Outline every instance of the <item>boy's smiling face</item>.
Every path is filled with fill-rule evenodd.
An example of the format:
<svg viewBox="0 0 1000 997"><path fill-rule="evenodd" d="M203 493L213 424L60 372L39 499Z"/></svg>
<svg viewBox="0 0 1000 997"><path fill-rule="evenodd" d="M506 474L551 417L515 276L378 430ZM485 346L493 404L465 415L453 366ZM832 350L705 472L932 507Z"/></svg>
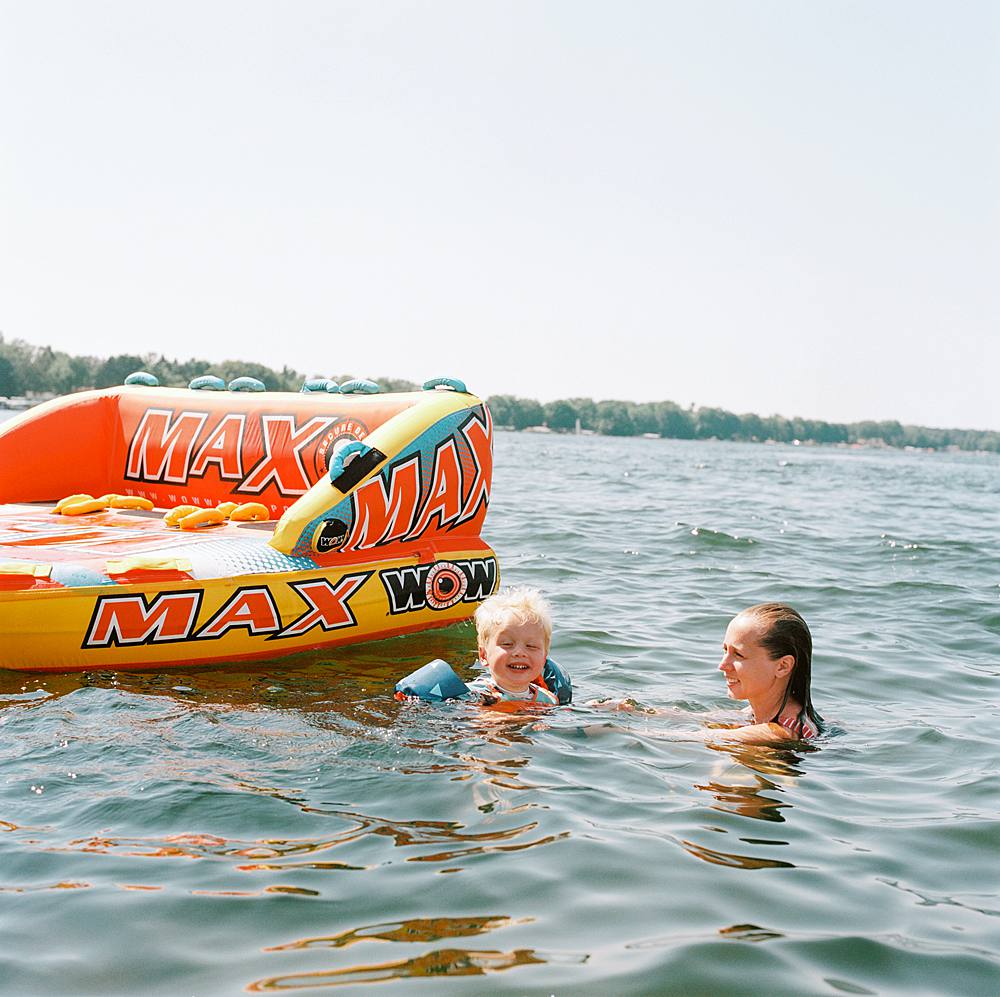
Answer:
<svg viewBox="0 0 1000 997"><path fill-rule="evenodd" d="M490 672L494 682L502 689L512 692L523 692L542 675L547 654L544 629L536 622L521 623L511 620L502 625L495 633L479 644L479 658Z"/></svg>

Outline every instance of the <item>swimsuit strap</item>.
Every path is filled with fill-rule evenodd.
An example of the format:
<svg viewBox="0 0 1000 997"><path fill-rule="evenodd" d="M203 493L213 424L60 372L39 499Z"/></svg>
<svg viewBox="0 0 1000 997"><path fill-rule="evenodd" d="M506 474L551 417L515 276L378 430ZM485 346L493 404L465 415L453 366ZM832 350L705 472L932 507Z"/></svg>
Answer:
<svg viewBox="0 0 1000 997"><path fill-rule="evenodd" d="M796 718L790 718L786 720L780 718L780 714L775 716L769 723L774 723L782 727L787 730L798 738L804 740L815 736L817 732L811 722L800 713ZM754 723L758 722L754 718Z"/></svg>
<svg viewBox="0 0 1000 997"><path fill-rule="evenodd" d="M788 701L788 691L786 688L786 694L776 713L767 723L776 723L801 739L812 737L817 733L807 716L804 720L805 708L801 708L795 719L785 721L781 719L781 715ZM759 723L755 714L751 714L753 724Z"/></svg>

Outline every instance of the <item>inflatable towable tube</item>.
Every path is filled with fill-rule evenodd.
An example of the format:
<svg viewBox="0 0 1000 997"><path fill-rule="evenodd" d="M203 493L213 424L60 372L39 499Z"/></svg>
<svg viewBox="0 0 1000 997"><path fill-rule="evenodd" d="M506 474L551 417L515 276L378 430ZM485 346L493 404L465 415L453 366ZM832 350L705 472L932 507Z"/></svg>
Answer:
<svg viewBox="0 0 1000 997"><path fill-rule="evenodd" d="M141 383L76 393L40 404L0 424L0 668L43 671L158 669L274 658L309 650L376 640L464 621L499 585L499 561L481 534L491 491L493 428L488 406L451 379L426 390L382 393L370 381L305 393L263 391L254 379L234 379L224 391L214 376L184 389Z"/></svg>
<svg viewBox="0 0 1000 997"><path fill-rule="evenodd" d="M443 659L434 659L401 680L395 685L395 694L397 699L416 698L430 702L441 702L451 699L461 699L471 694L470 688ZM566 705L572 702L572 684L568 673L551 658L547 657L542 676L547 688L557 696L559 705Z"/></svg>

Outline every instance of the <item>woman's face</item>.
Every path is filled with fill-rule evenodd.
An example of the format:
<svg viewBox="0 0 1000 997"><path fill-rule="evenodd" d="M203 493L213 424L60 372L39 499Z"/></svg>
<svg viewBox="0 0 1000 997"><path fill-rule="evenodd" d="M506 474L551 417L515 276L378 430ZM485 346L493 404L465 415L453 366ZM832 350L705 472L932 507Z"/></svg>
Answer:
<svg viewBox="0 0 1000 997"><path fill-rule="evenodd" d="M723 644L723 655L719 668L726 680L730 698L741 700L764 698L784 691L794 665L794 657L789 654L774 660L760 643L763 632L761 623L754 617L740 614L733 619L727 628Z"/></svg>

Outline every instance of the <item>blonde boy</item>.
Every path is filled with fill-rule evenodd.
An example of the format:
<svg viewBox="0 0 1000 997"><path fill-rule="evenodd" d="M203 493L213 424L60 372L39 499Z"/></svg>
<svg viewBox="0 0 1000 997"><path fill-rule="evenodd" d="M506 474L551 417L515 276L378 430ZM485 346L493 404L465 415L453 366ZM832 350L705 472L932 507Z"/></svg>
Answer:
<svg viewBox="0 0 1000 997"><path fill-rule="evenodd" d="M477 633L479 659L489 673L470 683L469 690L479 693L488 701L517 701L542 705L558 705L558 697L546 687L543 674L551 640L552 625L549 605L540 592L535 588L518 587L506 589L486 599L477 609L474 616Z"/></svg>

